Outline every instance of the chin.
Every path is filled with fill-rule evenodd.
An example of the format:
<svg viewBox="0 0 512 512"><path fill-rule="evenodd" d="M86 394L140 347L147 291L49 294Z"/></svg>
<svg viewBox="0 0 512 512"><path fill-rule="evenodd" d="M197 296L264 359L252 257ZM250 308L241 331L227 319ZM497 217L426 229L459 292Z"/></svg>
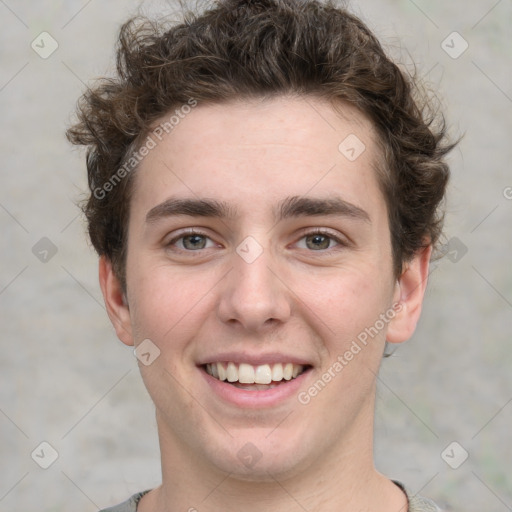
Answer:
<svg viewBox="0 0 512 512"><path fill-rule="evenodd" d="M227 445L211 453L211 444L208 448L210 459L213 465L223 472L230 474L234 478L242 481L263 482L273 482L277 479L286 478L307 469L309 465L305 451L304 437L297 435L294 439L285 432L279 434L273 433L269 434L269 430L265 428L265 432L250 431L232 438L228 437Z"/></svg>

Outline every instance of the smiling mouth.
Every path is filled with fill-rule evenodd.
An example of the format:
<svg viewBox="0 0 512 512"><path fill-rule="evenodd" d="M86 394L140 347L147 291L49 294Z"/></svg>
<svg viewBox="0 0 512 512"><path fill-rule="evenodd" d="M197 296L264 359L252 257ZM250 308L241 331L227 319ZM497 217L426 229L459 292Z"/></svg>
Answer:
<svg viewBox="0 0 512 512"><path fill-rule="evenodd" d="M238 388L249 390L268 390L292 380L298 377L311 368L309 365L298 365L291 363L286 363L266 364L255 366L244 363L237 364L233 362L216 362L203 365L204 370L212 377L230 384Z"/></svg>

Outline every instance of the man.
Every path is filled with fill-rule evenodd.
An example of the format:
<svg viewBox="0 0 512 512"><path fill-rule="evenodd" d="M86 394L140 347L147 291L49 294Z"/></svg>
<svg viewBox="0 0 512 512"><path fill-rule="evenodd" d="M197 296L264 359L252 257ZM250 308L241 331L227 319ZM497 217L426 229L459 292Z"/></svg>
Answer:
<svg viewBox="0 0 512 512"><path fill-rule="evenodd" d="M134 19L123 26L119 38L118 78L101 82L81 99L78 124L67 132L72 142L89 146L87 161L91 194L85 206L91 239L100 256L100 282L109 316L122 343L135 347L143 380L155 405L162 460L162 486L139 494L109 511L172 512L181 510L216 511L355 511L385 512L439 510L430 500L409 494L402 484L390 480L374 469L372 444L376 378L386 342L401 343L413 334L421 309L431 255L439 237L443 218L440 209L449 173L443 158L452 147L445 143L444 125L437 127L413 98L413 87L361 21L333 4L293 0L222 0L203 13L188 15L183 23L162 31L156 24Z"/></svg>

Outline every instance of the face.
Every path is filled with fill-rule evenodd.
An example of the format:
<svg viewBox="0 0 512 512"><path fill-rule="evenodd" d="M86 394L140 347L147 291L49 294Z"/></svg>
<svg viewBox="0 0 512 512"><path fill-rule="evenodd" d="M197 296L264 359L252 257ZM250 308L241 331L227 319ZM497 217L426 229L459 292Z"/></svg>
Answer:
<svg viewBox="0 0 512 512"><path fill-rule="evenodd" d="M203 465L247 478L263 478L270 474L292 474L364 445L370 445L375 381L385 341L400 342L409 337L418 318L428 263L428 250L413 260L398 281L394 275L386 204L378 185L375 168L379 158L373 126L357 110L345 104L339 110L317 99L278 99L198 106L152 149L141 164L134 179L128 235L127 266L127 304L122 303L119 285L106 259L101 262L101 283L110 316L123 342L151 349L151 365L139 364L143 378L156 407L161 440L172 452L192 454Z"/></svg>

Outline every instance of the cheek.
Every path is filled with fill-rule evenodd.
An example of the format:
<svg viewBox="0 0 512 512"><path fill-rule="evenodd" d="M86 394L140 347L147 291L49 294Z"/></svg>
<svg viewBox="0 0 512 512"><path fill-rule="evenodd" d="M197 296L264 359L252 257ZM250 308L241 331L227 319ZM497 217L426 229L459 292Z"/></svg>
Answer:
<svg viewBox="0 0 512 512"><path fill-rule="evenodd" d="M138 340L149 338L162 349L167 347L172 340L173 349L179 347L179 339L185 339L201 325L205 310L208 306L208 299L215 282L206 278L200 279L187 272L172 272L164 265L139 265L132 269L130 285L135 292L134 303L130 304L132 325Z"/></svg>
<svg viewBox="0 0 512 512"><path fill-rule="evenodd" d="M322 335L331 357L335 357L341 353L366 329L374 325L380 314L385 312L389 306L392 289L390 285L380 282L374 271L367 270L350 272L341 268L338 272L320 277L303 279L294 289L299 299L298 303L303 304L303 314L309 316L311 322L315 324Z"/></svg>
<svg viewBox="0 0 512 512"><path fill-rule="evenodd" d="M378 276L368 270L364 272L350 272L345 274L340 270L337 274L323 280L316 279L313 294L311 281L303 281L303 288L297 288L297 294L304 306L301 314L308 317L307 321L318 337L318 348L323 355L316 379L310 386L302 389L300 397L301 403L314 403L314 407L319 411L330 411L334 423L343 424L372 396L375 384L375 376L381 363L386 331L386 324L378 319L390 307L392 290L388 283L379 282Z"/></svg>

